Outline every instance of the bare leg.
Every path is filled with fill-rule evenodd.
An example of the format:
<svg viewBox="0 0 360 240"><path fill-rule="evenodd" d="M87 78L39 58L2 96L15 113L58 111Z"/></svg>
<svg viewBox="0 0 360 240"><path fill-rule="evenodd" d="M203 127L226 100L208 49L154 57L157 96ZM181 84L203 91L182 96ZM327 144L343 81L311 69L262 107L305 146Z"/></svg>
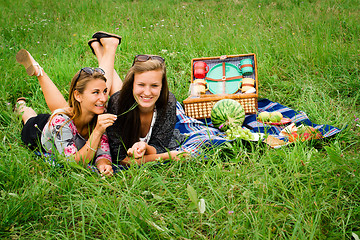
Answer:
<svg viewBox="0 0 360 240"><path fill-rule="evenodd" d="M43 92L45 99L46 102L51 112L55 110L60 108L64 108L68 107L68 104L64 97L56 86L52 81L47 75L45 71L43 76L38 77L39 83Z"/></svg>
<svg viewBox="0 0 360 240"><path fill-rule="evenodd" d="M94 41L91 46L94 50L95 54L97 57L99 65L105 72L105 76L107 79L107 86L109 90L110 95L122 89L122 83L121 79L117 73L114 68L115 55L116 51L119 41L117 38L100 38L101 44L97 41Z"/></svg>
<svg viewBox="0 0 360 240"><path fill-rule="evenodd" d="M21 115L23 123L25 124L31 117L33 117L37 116L36 112L31 108L26 106L26 104L25 100L21 100L23 99L17 101L15 111L17 114Z"/></svg>
<svg viewBox="0 0 360 240"><path fill-rule="evenodd" d="M110 96L114 93L122 89L122 87L123 83L121 79L117 73L115 69L114 68L113 78L113 82L111 87Z"/></svg>
<svg viewBox="0 0 360 240"><path fill-rule="evenodd" d="M17 61L25 67L27 72L29 76L37 76L40 85L44 94L45 100L51 112L57 109L67 107L68 104L63 96L51 79L48 76L45 72L33 58L27 50L23 49L17 53L16 57Z"/></svg>

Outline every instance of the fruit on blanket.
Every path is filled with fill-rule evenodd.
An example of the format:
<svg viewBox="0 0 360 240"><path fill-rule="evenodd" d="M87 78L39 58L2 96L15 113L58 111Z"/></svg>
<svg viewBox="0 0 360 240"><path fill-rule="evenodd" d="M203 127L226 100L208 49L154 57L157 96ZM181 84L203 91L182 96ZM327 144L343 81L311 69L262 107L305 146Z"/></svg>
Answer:
<svg viewBox="0 0 360 240"><path fill-rule="evenodd" d="M259 113L257 118L259 119L257 120L264 122L268 122L270 117L270 113L265 111L260 113Z"/></svg>
<svg viewBox="0 0 360 240"><path fill-rule="evenodd" d="M230 128L234 128L242 126L243 123L245 118L245 113L244 109L240 103L234 100L230 99L223 99L217 102L216 102L211 111L211 120L214 126L225 132L226 130Z"/></svg>
<svg viewBox="0 0 360 240"><path fill-rule="evenodd" d="M268 112L264 111L264 112L259 113L257 119L262 122L269 122L274 123L281 122L283 115L278 111L272 112Z"/></svg>
<svg viewBox="0 0 360 240"><path fill-rule="evenodd" d="M298 136L297 132L293 132L289 134L288 133L289 142L293 142L297 140L299 136Z"/></svg>
<svg viewBox="0 0 360 240"><path fill-rule="evenodd" d="M314 128L314 127L302 125L296 127L294 123L293 123L281 131L281 134L287 137L288 137L290 142L301 141L305 141L313 139L319 139L323 137L320 131L319 130Z"/></svg>
<svg viewBox="0 0 360 240"><path fill-rule="evenodd" d="M300 125L302 126L298 127L298 131L297 132L299 135L300 140L303 141L314 139L318 139L322 138L322 135L319 130L314 128L315 127Z"/></svg>
<svg viewBox="0 0 360 240"><path fill-rule="evenodd" d="M269 121L273 123L276 123L281 121L281 117L278 115L270 115Z"/></svg>
<svg viewBox="0 0 360 240"><path fill-rule="evenodd" d="M276 112L272 112L271 115L272 116L277 116L277 119L281 119L277 121L280 122L283 117L283 115L278 111L274 111Z"/></svg>
<svg viewBox="0 0 360 240"><path fill-rule="evenodd" d="M254 136L250 131L250 130L246 128L243 128L240 126L237 127L228 129L227 131L226 129L226 139L233 140L237 138L243 139L248 141L253 140L254 140Z"/></svg>

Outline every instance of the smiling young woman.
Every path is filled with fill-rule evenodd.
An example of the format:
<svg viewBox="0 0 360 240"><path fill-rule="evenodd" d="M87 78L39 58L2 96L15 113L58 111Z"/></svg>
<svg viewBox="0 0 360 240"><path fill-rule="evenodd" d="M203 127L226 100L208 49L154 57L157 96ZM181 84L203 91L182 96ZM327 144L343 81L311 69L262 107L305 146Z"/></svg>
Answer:
<svg viewBox="0 0 360 240"><path fill-rule="evenodd" d="M133 65L129 70L124 80L122 90L112 95L109 101L108 111L119 116L115 124L107 129L113 159L118 159L119 164L127 165L134 161L138 164L149 162L160 158L164 159L175 158L180 152L174 150L185 137L180 134L175 130L176 116L176 99L174 95L169 92L167 81L165 64L164 59L159 56L149 55L139 55L135 57ZM122 115L120 115L131 108L134 104L138 105L135 109ZM133 161L132 157L136 157Z"/></svg>
<svg viewBox="0 0 360 240"><path fill-rule="evenodd" d="M107 175L112 175L113 171L111 157L109 150L108 138L105 133L107 127L113 124L117 117L112 114L104 114L105 107L108 97L108 89L104 72L101 68L83 68L75 74L72 79L69 94L68 104L51 80L40 66L32 57L29 52L23 49L18 52L17 57L17 61L26 67L29 76L36 75L41 85L45 87L46 91L44 94L49 107L54 112L50 115L46 114L37 115L33 109L26 106L25 98L19 98L15 109L17 113L21 114L24 125L22 132L22 141L32 149L36 149L41 142L41 150L50 154L56 151L84 165L95 165L102 174ZM53 109L57 107L61 107L58 109Z"/></svg>

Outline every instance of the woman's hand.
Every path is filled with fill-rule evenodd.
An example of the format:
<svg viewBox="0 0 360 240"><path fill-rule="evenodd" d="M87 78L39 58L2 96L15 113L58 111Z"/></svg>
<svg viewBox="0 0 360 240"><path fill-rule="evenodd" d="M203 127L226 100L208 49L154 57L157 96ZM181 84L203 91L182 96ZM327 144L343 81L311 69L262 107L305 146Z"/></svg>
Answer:
<svg viewBox="0 0 360 240"><path fill-rule="evenodd" d="M136 159L143 157L145 155L147 147L147 144L144 142L140 141L135 143L134 144L131 148L128 149L127 154L130 157L134 157Z"/></svg>
<svg viewBox="0 0 360 240"><path fill-rule="evenodd" d="M184 156L185 157L191 155L187 153L182 151L171 151L169 152L171 159L178 161L179 159L180 161L180 156Z"/></svg>
<svg viewBox="0 0 360 240"><path fill-rule="evenodd" d="M113 176L113 170L111 164L108 159L104 158L100 159L99 159L96 164L99 171L102 176Z"/></svg>
<svg viewBox="0 0 360 240"><path fill-rule="evenodd" d="M105 132L106 128L112 125L116 121L117 117L117 116L113 114L109 114L108 113L104 114L98 115L97 123L95 128L94 131L96 130L100 132L100 134L103 134Z"/></svg>

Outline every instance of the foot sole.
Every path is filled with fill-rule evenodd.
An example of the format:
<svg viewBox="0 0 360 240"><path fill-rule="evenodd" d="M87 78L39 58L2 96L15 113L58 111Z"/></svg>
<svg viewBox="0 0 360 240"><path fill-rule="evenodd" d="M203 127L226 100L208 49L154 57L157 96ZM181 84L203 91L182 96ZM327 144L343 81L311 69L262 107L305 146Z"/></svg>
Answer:
<svg viewBox="0 0 360 240"><path fill-rule="evenodd" d="M32 63L30 54L27 50L23 49L21 49L16 55L16 59L18 63L22 64L25 68L28 75L31 76L35 74L35 69L33 64Z"/></svg>

